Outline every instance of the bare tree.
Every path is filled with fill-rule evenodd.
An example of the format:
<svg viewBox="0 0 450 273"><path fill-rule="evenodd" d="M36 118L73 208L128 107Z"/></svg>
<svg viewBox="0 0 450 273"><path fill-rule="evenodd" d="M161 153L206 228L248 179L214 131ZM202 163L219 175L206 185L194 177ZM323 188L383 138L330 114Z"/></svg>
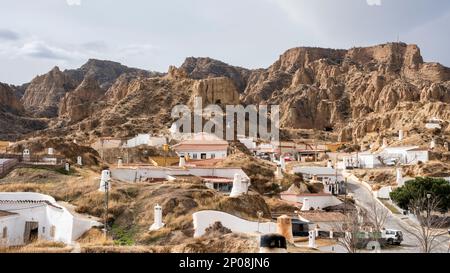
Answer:
<svg viewBox="0 0 450 273"><path fill-rule="evenodd" d="M384 207L379 204L375 198L375 196L371 195L371 200L370 204L366 207L361 207L365 220L365 224L373 229L371 234L380 233L381 233L385 226L387 218L389 214L389 211ZM379 238L372 238L375 239L382 239L378 237Z"/></svg>
<svg viewBox="0 0 450 273"><path fill-rule="evenodd" d="M443 244L446 236L448 232L445 228L447 224L445 217L440 217L435 214L439 211L439 207L442 200L430 194L417 197L411 200L409 207L411 212L415 215L418 221L418 224L412 224L409 228L405 228L406 232L410 234L418 241L421 252L426 253L431 253L436 250L436 248Z"/></svg>
<svg viewBox="0 0 450 273"><path fill-rule="evenodd" d="M334 223L332 227L334 232L340 236L337 236L337 241L339 245L346 249L348 253L358 253L359 251L358 242L359 244L359 236L361 229L362 223L361 216L359 211L353 211L345 213L343 221Z"/></svg>

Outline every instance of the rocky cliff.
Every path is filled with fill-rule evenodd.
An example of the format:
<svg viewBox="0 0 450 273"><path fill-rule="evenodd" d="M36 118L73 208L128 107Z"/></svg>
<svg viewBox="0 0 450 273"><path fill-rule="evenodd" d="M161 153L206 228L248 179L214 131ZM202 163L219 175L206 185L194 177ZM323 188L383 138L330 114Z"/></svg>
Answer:
<svg viewBox="0 0 450 273"><path fill-rule="evenodd" d="M233 66L208 58L188 58L179 68L171 66L167 74L155 73L129 68L113 62L91 60L79 69L62 71L56 68L45 75L38 77L28 84L22 99L25 110L34 117L50 117L50 127L44 134L69 134L80 138L112 135L121 136L142 132L166 130L171 123L170 113L173 105L190 103L195 95L202 96L204 104L214 103L227 104L279 104L281 108L281 124L286 130L311 129L329 132L345 141L359 139L372 132L390 132L403 128L407 130L424 127L423 122L432 117L450 120L450 69L439 64L424 62L418 46L399 43L390 43L376 46L345 50L301 47L291 49L282 54L276 62L266 69L251 70Z"/></svg>
<svg viewBox="0 0 450 273"><path fill-rule="evenodd" d="M287 50L271 67L247 72L231 66L219 70L215 67L216 61L205 59L201 61L187 60L184 70L188 72L188 77L201 78L213 73L217 76L227 76L228 71L236 71L235 82L243 82L245 86L240 100L245 104L279 104L281 108L281 123L284 128L301 129L312 129L332 131L339 135L341 140L352 140L362 137L368 132L399 129L401 127L423 126L423 121L434 116L445 120L448 116L450 69L436 63L425 63L417 46L400 43L391 43L371 47L342 50L301 47ZM403 112L410 114L399 120L398 115ZM423 109L439 109L439 111L424 112ZM410 108L405 109L405 102ZM202 71L193 74L192 71Z"/></svg>
<svg viewBox="0 0 450 273"><path fill-rule="evenodd" d="M10 86L6 84L0 83L0 111L9 112L17 114L25 112L24 111L23 106L20 101L14 90Z"/></svg>

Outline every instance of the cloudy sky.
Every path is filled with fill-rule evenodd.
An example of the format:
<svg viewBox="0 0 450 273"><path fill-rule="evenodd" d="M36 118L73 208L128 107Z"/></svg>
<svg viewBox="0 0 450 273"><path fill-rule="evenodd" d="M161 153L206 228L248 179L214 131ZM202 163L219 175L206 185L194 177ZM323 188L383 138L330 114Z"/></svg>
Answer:
<svg viewBox="0 0 450 273"><path fill-rule="evenodd" d="M438 61L450 67L450 37L449 33L450 19L450 1L445 0L226 0L15 0L0 0L1 13L0 20L0 82L18 84L30 81L35 75L44 73L57 64L63 69L80 67L89 58L110 59L130 66L165 72L170 64L179 66L187 56L208 56L236 65L252 68L266 67L273 63L285 49L298 46L316 46L336 48L347 48L355 46L364 46L398 40L419 44L426 61Z"/></svg>

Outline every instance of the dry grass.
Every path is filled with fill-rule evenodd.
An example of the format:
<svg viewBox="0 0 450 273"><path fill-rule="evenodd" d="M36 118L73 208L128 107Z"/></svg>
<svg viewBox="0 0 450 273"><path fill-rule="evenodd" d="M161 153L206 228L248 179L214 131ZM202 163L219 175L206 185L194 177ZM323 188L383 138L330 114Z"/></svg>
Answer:
<svg viewBox="0 0 450 273"><path fill-rule="evenodd" d="M184 245L185 250L201 252L201 247L216 252L241 252L248 249L246 243L241 243L234 237L225 237L223 242L213 242L213 249L208 248L208 244L200 241L192 241L193 232L192 213L201 210L219 210L234 214L245 219L257 220L256 211L263 211L266 218L270 218L270 210L264 199L260 195L254 194L237 198L231 198L207 188L203 184L193 180L194 181L181 181L154 183L119 183L113 181L110 197L108 221L111 227L110 238L105 239L101 231L96 229L90 230L79 241L81 252L94 253L131 252L135 253L170 252L177 246ZM10 183L0 179L0 191L19 192L17 191L38 192L53 196L56 200L67 202L74 206L77 213L88 214L97 217L103 217L104 209L104 194L98 192L99 174L85 169L79 169L79 176L67 176L47 170L47 177L54 176L59 182L26 183L27 179L37 174L32 170L23 173L22 181L18 183ZM148 229L153 222L154 204L160 204L163 208L163 220L166 225L164 229L150 233ZM47 251L60 252L70 252L67 248L47 248L42 250L35 246L16 251L35 252ZM136 247L117 246L118 242L124 242ZM10 176L4 179L12 179Z"/></svg>
<svg viewBox="0 0 450 273"><path fill-rule="evenodd" d="M0 253L70 253L73 249L72 247L68 246L67 247L64 243L47 241L43 240L40 240L25 246L14 247L0 248Z"/></svg>
<svg viewBox="0 0 450 273"><path fill-rule="evenodd" d="M110 246L114 245L114 241L109 237L105 238L104 234L101 230L94 228L81 235L83 236L76 241L83 247L88 246Z"/></svg>

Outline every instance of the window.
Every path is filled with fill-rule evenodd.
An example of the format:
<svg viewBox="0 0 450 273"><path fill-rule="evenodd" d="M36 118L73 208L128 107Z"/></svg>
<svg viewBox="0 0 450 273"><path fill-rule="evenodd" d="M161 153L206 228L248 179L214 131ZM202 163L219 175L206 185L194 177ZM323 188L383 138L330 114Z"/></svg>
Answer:
<svg viewBox="0 0 450 273"><path fill-rule="evenodd" d="M42 228L42 233L45 234L46 229L44 225Z"/></svg>
<svg viewBox="0 0 450 273"><path fill-rule="evenodd" d="M6 239L8 234L7 235L8 231L7 227L5 227L3 228L2 237L4 239Z"/></svg>
<svg viewBox="0 0 450 273"><path fill-rule="evenodd" d="M215 159L215 154L213 152L211 155L211 159Z"/></svg>
<svg viewBox="0 0 450 273"><path fill-rule="evenodd" d="M197 154L193 154L192 157L193 159L197 159Z"/></svg>
<svg viewBox="0 0 450 273"><path fill-rule="evenodd" d="M207 159L207 154L206 153L202 153L201 155L201 159Z"/></svg>

